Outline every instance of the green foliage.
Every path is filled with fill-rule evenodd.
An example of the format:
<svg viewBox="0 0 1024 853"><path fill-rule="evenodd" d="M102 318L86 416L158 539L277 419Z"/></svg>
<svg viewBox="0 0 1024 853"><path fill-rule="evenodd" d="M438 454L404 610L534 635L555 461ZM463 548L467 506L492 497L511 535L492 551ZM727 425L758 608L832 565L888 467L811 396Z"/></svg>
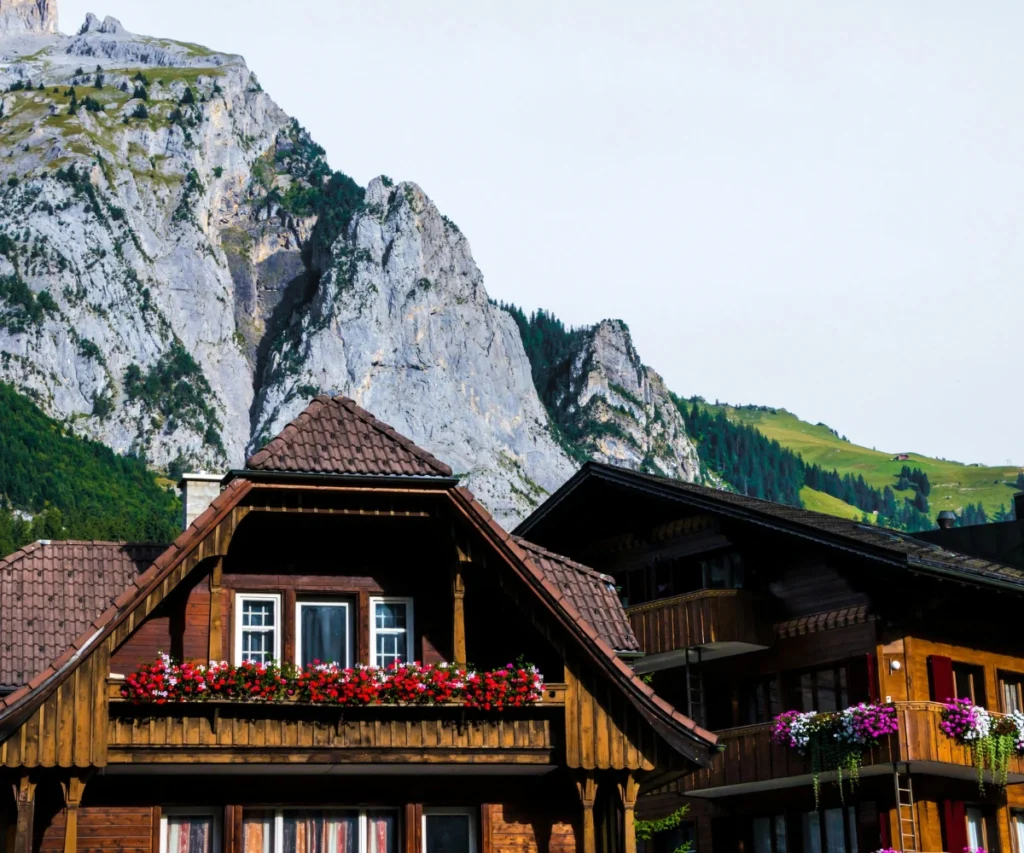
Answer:
<svg viewBox="0 0 1024 853"><path fill-rule="evenodd" d="M86 209L92 211L99 219L104 220L103 208L97 193L86 171L79 171L73 163L65 169L58 169L55 175L58 180L68 185L72 190L75 197L84 199L86 203Z"/></svg>
<svg viewBox="0 0 1024 853"><path fill-rule="evenodd" d="M97 73L95 79L94 86L97 90L102 89L104 85L105 79L103 74Z"/></svg>
<svg viewBox="0 0 1024 853"><path fill-rule="evenodd" d="M194 221L194 208L197 196L201 195L205 189L196 169L190 169L185 178L182 197L172 217L173 221Z"/></svg>
<svg viewBox="0 0 1024 853"><path fill-rule="evenodd" d="M132 95L132 99L137 99L145 102L149 100L148 91L144 83L135 87Z"/></svg>
<svg viewBox="0 0 1024 853"><path fill-rule="evenodd" d="M223 175L223 171L224 171L222 166L215 166L213 171L215 178L220 179Z"/></svg>
<svg viewBox="0 0 1024 853"><path fill-rule="evenodd" d="M129 366L124 376L124 391L129 401L141 403L144 410L157 414L162 418L167 431L172 433L181 423L204 436L204 443L224 453L219 433L222 424L209 400L213 398L212 390L200 367L179 341L175 341L167 352L144 374L137 364Z"/></svg>
<svg viewBox="0 0 1024 853"><path fill-rule="evenodd" d="M647 842L652 840L656 835L677 829L682 823L684 817L689 813L689 805L683 805L674 812L663 818L655 820L643 820L638 818L634 818L634 827L636 839ZM693 847L692 842L686 841L675 848L671 853L691 853Z"/></svg>
<svg viewBox="0 0 1024 853"><path fill-rule="evenodd" d="M140 70L136 73L134 77L132 78L134 82L140 83L143 87L149 86L150 82L147 76Z"/></svg>
<svg viewBox="0 0 1024 853"><path fill-rule="evenodd" d="M324 189L318 207L318 219L313 231L311 242L314 253L320 251L327 253L337 238L346 231L353 217L363 208L366 191L351 178L340 172L335 172Z"/></svg>
<svg viewBox="0 0 1024 853"><path fill-rule="evenodd" d="M179 101L179 105L192 105L196 103L196 98L191 86L187 86L184 93Z"/></svg>
<svg viewBox="0 0 1024 853"><path fill-rule="evenodd" d="M139 103L135 108L131 114L131 117L135 119L140 119L144 120L149 118L149 113L145 103Z"/></svg>
<svg viewBox="0 0 1024 853"><path fill-rule="evenodd" d="M380 179L382 183L386 188L391 188L394 186L394 182L389 176L381 174Z"/></svg>
<svg viewBox="0 0 1024 853"><path fill-rule="evenodd" d="M43 291L36 296L18 273L0 276L0 329L5 329L14 334L23 333L29 329L40 325L43 321L46 313L56 312L58 308L48 291Z"/></svg>
<svg viewBox="0 0 1024 853"><path fill-rule="evenodd" d="M87 111L96 113L103 112L104 108L100 102L91 96L87 96L82 102L82 106L84 106Z"/></svg>
<svg viewBox="0 0 1024 853"><path fill-rule="evenodd" d="M77 437L50 418L11 387L0 383L0 557L39 538L63 538L170 542L177 533L180 504L174 494L160 487L142 460L119 456L102 444ZM11 512L15 508L36 516L32 521L22 520Z"/></svg>

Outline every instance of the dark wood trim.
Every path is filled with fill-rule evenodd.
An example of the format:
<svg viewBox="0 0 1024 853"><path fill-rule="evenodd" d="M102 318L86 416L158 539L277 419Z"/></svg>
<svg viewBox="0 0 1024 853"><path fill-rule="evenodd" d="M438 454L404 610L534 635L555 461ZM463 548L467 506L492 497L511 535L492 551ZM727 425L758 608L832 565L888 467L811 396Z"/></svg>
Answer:
<svg viewBox="0 0 1024 853"><path fill-rule="evenodd" d="M372 652L370 648L370 610L369 601L371 593L364 589L358 591L356 603L356 648L354 652L353 659L359 663L369 665Z"/></svg>
<svg viewBox="0 0 1024 853"><path fill-rule="evenodd" d="M480 806L479 833L479 847L480 853L494 853L493 849L492 834L492 811L495 805L489 804L483 804Z"/></svg>
<svg viewBox="0 0 1024 853"><path fill-rule="evenodd" d="M296 610L297 606L297 592L295 588L290 587L282 590L282 607L284 611L281 615L282 631L282 660L296 662L297 622Z"/></svg>
<svg viewBox="0 0 1024 853"><path fill-rule="evenodd" d="M331 575L253 574L225 573L222 585L233 592L258 592L279 591L289 587L300 593L352 595L365 591L369 594L385 594L385 591L374 578L341 578Z"/></svg>
<svg viewBox="0 0 1024 853"><path fill-rule="evenodd" d="M152 807L152 853L159 853L160 849L161 835L161 826L162 814L161 807L158 805Z"/></svg>

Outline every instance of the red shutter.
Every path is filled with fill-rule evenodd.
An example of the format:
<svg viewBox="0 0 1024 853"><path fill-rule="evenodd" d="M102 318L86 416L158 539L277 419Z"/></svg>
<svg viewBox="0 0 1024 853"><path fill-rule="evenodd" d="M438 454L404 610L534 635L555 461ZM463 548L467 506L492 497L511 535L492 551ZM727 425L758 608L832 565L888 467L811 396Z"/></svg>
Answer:
<svg viewBox="0 0 1024 853"><path fill-rule="evenodd" d="M865 655L867 674L867 682L869 701L876 702L880 701L880 696L879 683L875 656L870 653Z"/></svg>
<svg viewBox="0 0 1024 853"><path fill-rule="evenodd" d="M880 849L892 849L892 845L890 835L890 816L887 811L879 812L879 825Z"/></svg>
<svg viewBox="0 0 1024 853"><path fill-rule="evenodd" d="M931 697L933 701L944 701L955 697L955 687L951 658L933 655L928 657L931 683ZM961 848L950 848L959 851Z"/></svg>
<svg viewBox="0 0 1024 853"><path fill-rule="evenodd" d="M964 802L947 800L943 804L943 815L946 840L946 849L952 853L959 853L967 848L968 842Z"/></svg>
<svg viewBox="0 0 1024 853"><path fill-rule="evenodd" d="M866 654L850 660L847 666L849 693L849 701L853 704L861 702L876 702L879 695L874 655Z"/></svg>

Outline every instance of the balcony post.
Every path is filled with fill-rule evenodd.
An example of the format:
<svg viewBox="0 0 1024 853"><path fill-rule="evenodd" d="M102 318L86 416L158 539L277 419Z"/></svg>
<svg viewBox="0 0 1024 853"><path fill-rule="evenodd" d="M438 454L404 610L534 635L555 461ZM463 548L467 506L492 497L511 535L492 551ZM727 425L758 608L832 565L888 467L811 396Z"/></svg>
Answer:
<svg viewBox="0 0 1024 853"><path fill-rule="evenodd" d="M37 781L31 779L26 771L14 786L17 812L16 827L13 849L13 853L30 853L34 850L33 837Z"/></svg>
<svg viewBox="0 0 1024 853"><path fill-rule="evenodd" d="M77 821L79 808L87 778L73 775L69 779L67 783L61 783L64 791L66 808L66 819L63 853L77 853L77 842L78 830Z"/></svg>
<svg viewBox="0 0 1024 853"><path fill-rule="evenodd" d="M597 793L597 782L593 772L585 772L582 778L578 779L576 783L583 811L583 848L582 853L597 853L596 832L594 809Z"/></svg>
<svg viewBox="0 0 1024 853"><path fill-rule="evenodd" d="M639 783L634 777L632 773L628 773L623 782L619 782L617 786L623 806L623 830L624 834L623 853L636 853L635 812L635 808L639 790Z"/></svg>

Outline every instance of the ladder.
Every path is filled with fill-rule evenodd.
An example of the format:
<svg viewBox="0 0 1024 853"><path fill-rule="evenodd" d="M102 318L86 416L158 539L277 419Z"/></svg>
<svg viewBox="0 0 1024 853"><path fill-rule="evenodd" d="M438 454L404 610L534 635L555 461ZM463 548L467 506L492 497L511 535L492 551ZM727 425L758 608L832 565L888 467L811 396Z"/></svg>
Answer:
<svg viewBox="0 0 1024 853"><path fill-rule="evenodd" d="M915 815L912 782L908 765L904 765L904 774L900 773L898 763L893 763L893 772L899 827L900 841L900 850L904 853L918 853L919 849Z"/></svg>
<svg viewBox="0 0 1024 853"><path fill-rule="evenodd" d="M685 669L687 716L699 725L704 726L704 695L701 662L701 648L692 649L688 648L686 652L686 665ZM696 651L696 667L690 667L690 654Z"/></svg>

